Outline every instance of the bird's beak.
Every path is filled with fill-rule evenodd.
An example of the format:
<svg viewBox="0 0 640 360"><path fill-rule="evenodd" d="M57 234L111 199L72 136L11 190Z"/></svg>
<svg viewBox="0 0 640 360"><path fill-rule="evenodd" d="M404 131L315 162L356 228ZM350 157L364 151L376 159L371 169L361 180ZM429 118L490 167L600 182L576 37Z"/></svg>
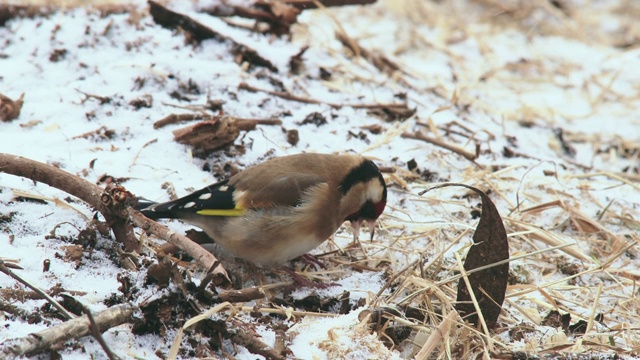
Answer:
<svg viewBox="0 0 640 360"><path fill-rule="evenodd" d="M370 241L373 241L374 235L375 234L376 222L375 220L370 220L368 221L367 221L370 232Z"/></svg>
<svg viewBox="0 0 640 360"><path fill-rule="evenodd" d="M357 221L352 221L350 222L354 236L354 242L358 241L361 223L364 221L355 220ZM375 234L376 222L376 220L367 220L367 225L370 232L370 241L373 241L373 238Z"/></svg>

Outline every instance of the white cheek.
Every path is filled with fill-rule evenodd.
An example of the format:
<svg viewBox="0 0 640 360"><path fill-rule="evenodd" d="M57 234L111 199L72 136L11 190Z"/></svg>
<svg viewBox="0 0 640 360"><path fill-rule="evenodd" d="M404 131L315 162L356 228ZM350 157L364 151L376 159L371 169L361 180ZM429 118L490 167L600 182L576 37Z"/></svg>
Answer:
<svg viewBox="0 0 640 360"><path fill-rule="evenodd" d="M381 198L383 191L382 187L376 178L367 184L367 190L365 193L365 201L370 200L377 203L381 200Z"/></svg>

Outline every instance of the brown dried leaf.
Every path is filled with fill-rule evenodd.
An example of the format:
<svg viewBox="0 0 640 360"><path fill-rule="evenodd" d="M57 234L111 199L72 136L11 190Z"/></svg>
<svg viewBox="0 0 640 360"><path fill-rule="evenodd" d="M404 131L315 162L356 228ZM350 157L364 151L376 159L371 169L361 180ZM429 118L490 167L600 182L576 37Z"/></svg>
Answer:
<svg viewBox="0 0 640 360"><path fill-rule="evenodd" d="M203 121L191 126L179 129L173 131L175 140L180 143L189 145L198 150L207 152L219 149L233 143L238 136L240 132L233 118L225 117L220 117L215 119Z"/></svg>
<svg viewBox="0 0 640 360"><path fill-rule="evenodd" d="M61 247L65 253L63 259L68 262L74 262L77 269L81 265L83 258L83 254L84 248L80 245L69 245Z"/></svg>
<svg viewBox="0 0 640 360"><path fill-rule="evenodd" d="M24 93L22 93L19 99L15 101L4 95L0 93L0 121L11 121L19 117L22 106L23 105Z"/></svg>
<svg viewBox="0 0 640 360"><path fill-rule="evenodd" d="M431 190L451 186L459 186L467 188L477 193L482 198L482 214L473 237L474 243L468 253L463 267L467 271L493 264L509 258L509 252L507 234L501 217L492 201L484 192L476 188L464 184L452 183L446 183L423 191L420 195ZM469 274L468 279L486 324L492 324L497 321L505 295L508 280L509 264L505 263L480 271ZM458 285L457 301L456 308L462 317L474 325L478 324L478 316L470 294L462 278Z"/></svg>
<svg viewBox="0 0 640 360"><path fill-rule="evenodd" d="M280 2L270 2L270 10L278 19L284 26L293 24L297 22L297 17L301 11L296 8Z"/></svg>
<svg viewBox="0 0 640 360"><path fill-rule="evenodd" d="M150 266L147 272L147 282L153 282L158 284L162 289L168 286L172 277L172 265L170 259L167 257L165 257L157 263Z"/></svg>

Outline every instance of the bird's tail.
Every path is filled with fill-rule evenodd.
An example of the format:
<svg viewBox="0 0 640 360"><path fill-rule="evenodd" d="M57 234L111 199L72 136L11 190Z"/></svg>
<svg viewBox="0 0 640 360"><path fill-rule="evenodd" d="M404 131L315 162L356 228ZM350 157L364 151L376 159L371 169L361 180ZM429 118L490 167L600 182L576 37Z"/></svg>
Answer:
<svg viewBox="0 0 640 360"><path fill-rule="evenodd" d="M140 211L144 215L149 218L153 220L172 217L167 209L161 209L160 205L164 205L141 197L136 197L136 204L132 207L136 210Z"/></svg>

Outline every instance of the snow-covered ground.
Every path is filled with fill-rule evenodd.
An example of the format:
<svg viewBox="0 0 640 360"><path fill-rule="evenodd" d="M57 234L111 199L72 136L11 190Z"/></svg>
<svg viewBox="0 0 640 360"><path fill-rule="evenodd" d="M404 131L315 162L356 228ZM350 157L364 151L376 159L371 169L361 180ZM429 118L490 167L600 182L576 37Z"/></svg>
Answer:
<svg viewBox="0 0 640 360"><path fill-rule="evenodd" d="M490 192L509 231L512 257L568 242L575 245L512 261L512 276L501 320L505 330L495 332L494 352L525 351L536 354L569 352L637 356L640 342L637 292L640 215L640 29L634 19L640 8L635 2L585 1L534 2L509 9L502 1L387 1L365 6L307 10L299 16L290 38L258 34L195 11L196 5L183 3L167 5L252 48L276 65L278 71L236 62L229 42L206 40L196 45L185 42L185 34L155 24L144 2L123 13L102 13L81 7L58 11L43 17L13 19L0 28L0 93L15 100L24 92L24 104L19 119L0 123L0 151L46 162L96 183L104 174L127 179L121 184L134 194L158 201L169 199L161 184L169 181L180 196L219 180L228 161L241 169L274 156L308 152L358 152L395 171L384 174L389 187L389 202L374 241L348 253L369 271L327 261L330 280L339 284L326 290L300 289L291 294L298 300L312 294L329 299L349 290L355 311L334 317L298 316L289 319L286 346L294 358L407 358L421 348L425 333L439 324L418 325L408 338L389 350L379 333L370 331L359 313L371 306L398 304L407 295L455 275L454 251L466 252L476 220L470 215L480 200L458 189L437 190L420 197L416 193L440 181L462 182ZM0 173L0 258L17 262L21 275L44 290L59 284L65 289L87 293L77 298L95 312L106 308L105 300L118 293L117 274L128 273L144 291L140 302L166 291L143 283L144 274L123 270L108 254L114 241L104 238L78 263L65 260L65 236L74 238L92 216L92 210L80 202L71 202L72 209L49 202L15 201L14 189L48 198L67 199L66 193L29 180ZM153 123L169 114L191 112L187 107L204 106L208 100L222 100L224 114L240 118L279 118L283 126L262 126L239 137L231 148L200 159L189 148L174 141L172 130L190 125L186 123L153 129ZM165 335L134 336L126 324L105 333L105 339L114 352L126 358L154 358L167 353L177 329L167 329ZM368 51L384 54L403 70L392 74L382 72L364 58L357 58L335 38L339 28ZM572 314L572 323L604 315L585 335L568 335L552 326L543 326L543 318L553 309ZM405 102L417 112L407 120L391 122L375 113L351 106L333 107L327 104L376 104ZM0 342L48 328L48 322L30 323L0 310ZM431 304L455 301L454 282L427 291L404 304L431 309ZM60 351L65 359L106 358L96 341L88 337ZM6 299L7 290L22 288L7 276L0 274L0 299L36 313L47 301ZM480 156L473 162L450 150L400 135L419 131ZM309 104L240 89L240 83L318 100L320 104ZM348 246L352 238L346 227L312 253L321 254ZM479 355L484 350L457 327L440 349L455 349L466 339ZM421 257L428 268L412 267L379 297L375 296L393 274ZM305 46L302 71L290 73L289 60ZM239 359L258 358L242 347L224 349ZM328 121L324 125L300 124L316 111ZM262 340L273 346L274 330L261 323ZM300 140L295 146L288 144L285 130L298 129ZM101 127L111 130L108 136L85 136ZM178 231L192 228L175 221L167 224ZM139 99L152 100L149 107L134 106ZM42 272L43 260L51 260L50 272ZM235 316L247 322L258 321L242 313ZM408 171L409 160L417 162L417 171ZM523 337L506 330L522 327ZM380 133L368 130L371 125L381 126ZM55 238L45 239L55 227ZM443 251L442 261L432 261ZM110 99L103 103L93 95Z"/></svg>

